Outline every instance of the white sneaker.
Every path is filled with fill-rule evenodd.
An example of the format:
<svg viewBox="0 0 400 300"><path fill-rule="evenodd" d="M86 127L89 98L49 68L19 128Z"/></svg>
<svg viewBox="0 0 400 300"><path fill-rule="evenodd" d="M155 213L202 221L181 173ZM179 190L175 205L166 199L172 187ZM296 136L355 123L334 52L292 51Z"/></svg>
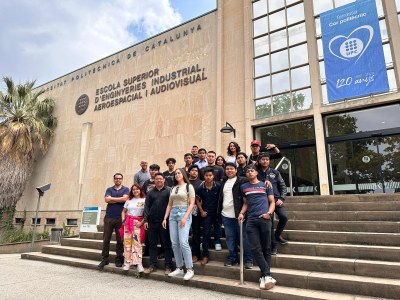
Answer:
<svg viewBox="0 0 400 300"><path fill-rule="evenodd" d="M189 279L193 278L194 274L194 270L192 269L188 269L184 277L184 280L191 280Z"/></svg>
<svg viewBox="0 0 400 300"><path fill-rule="evenodd" d="M274 287L276 283L276 280L270 276L266 276L265 279L265 289L270 289Z"/></svg>
<svg viewBox="0 0 400 300"><path fill-rule="evenodd" d="M125 271L128 271L130 269L130 265L126 265L126 263L123 267L124 272Z"/></svg>
<svg viewBox="0 0 400 300"><path fill-rule="evenodd" d="M265 289L265 277L261 277L259 280L260 285L260 289Z"/></svg>
<svg viewBox="0 0 400 300"><path fill-rule="evenodd" d="M176 268L175 270L168 274L168 276L173 277L177 276L181 276L185 274L184 273L183 269Z"/></svg>
<svg viewBox="0 0 400 300"><path fill-rule="evenodd" d="M143 268L142 264L138 264L137 269L138 272L140 273L144 272L144 266Z"/></svg>
<svg viewBox="0 0 400 300"><path fill-rule="evenodd" d="M221 251L222 249L222 248L221 244L215 244L215 250L217 251Z"/></svg>

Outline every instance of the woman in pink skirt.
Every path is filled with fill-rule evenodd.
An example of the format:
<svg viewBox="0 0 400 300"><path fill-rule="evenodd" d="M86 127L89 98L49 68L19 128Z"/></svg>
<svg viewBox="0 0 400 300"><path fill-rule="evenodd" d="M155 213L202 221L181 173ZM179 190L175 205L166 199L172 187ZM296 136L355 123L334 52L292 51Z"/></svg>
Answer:
<svg viewBox="0 0 400 300"><path fill-rule="evenodd" d="M145 234L143 223L143 217L145 200L145 196L142 188L138 184L134 184L131 188L129 196L129 200L125 202L122 214L124 238L124 253L125 263L123 269L125 270L129 270L130 266L137 266L138 273L144 271L142 264L142 243L144 242Z"/></svg>

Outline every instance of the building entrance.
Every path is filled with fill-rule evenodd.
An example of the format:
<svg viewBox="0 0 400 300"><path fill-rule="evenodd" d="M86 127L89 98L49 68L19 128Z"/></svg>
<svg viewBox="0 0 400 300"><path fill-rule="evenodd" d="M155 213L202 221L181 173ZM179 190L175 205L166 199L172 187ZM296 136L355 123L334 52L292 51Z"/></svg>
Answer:
<svg viewBox="0 0 400 300"><path fill-rule="evenodd" d="M374 193L392 193L400 191L400 134L395 136L377 137L366 139L346 141L329 144L332 189L335 194L345 194L349 193L353 194Z"/></svg>
<svg viewBox="0 0 400 300"><path fill-rule="evenodd" d="M326 117L325 121L328 149L328 161L332 194L391 193L400 192L400 108L397 104L387 106L345 113Z"/></svg>
<svg viewBox="0 0 400 300"><path fill-rule="evenodd" d="M315 143L315 136L313 120L305 120L276 125L257 128L255 131L256 137L264 145L271 143L277 145L283 155L291 161L292 165L293 195L316 195L320 194L319 187L319 181L317 159ZM289 184L289 165L284 161L279 170L288 188L288 194L290 193ZM272 168L279 163L280 159L276 159L271 162Z"/></svg>

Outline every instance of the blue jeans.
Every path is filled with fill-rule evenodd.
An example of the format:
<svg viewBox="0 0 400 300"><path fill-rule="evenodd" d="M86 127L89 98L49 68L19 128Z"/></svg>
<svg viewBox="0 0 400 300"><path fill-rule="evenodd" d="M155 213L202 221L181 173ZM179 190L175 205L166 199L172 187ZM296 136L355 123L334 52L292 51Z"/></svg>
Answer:
<svg viewBox="0 0 400 300"><path fill-rule="evenodd" d="M215 237L214 244L221 244L221 225L217 216L218 215L207 215L207 217L203 218L202 217L203 223L203 238L202 242L203 254L202 252L203 257L205 257L209 258L209 242L211 235L212 231L212 227L214 227L214 231Z"/></svg>
<svg viewBox="0 0 400 300"><path fill-rule="evenodd" d="M179 269L183 266L183 258L185 263L186 268L193 268L192 255L189 243L189 233L191 225L192 219L191 213L188 218L184 227L181 229L179 225L187 211L187 206L183 207L172 207L169 218L169 224L170 236L176 264Z"/></svg>
<svg viewBox="0 0 400 300"><path fill-rule="evenodd" d="M229 218L222 216L222 219L225 231L226 241L229 252L229 256L225 260L233 264L239 262L238 250L237 249L240 244L240 227L237 218ZM253 258L248 240L246 234L245 225L243 228L243 236L244 246L243 244L244 252L244 259L245 263L253 262Z"/></svg>

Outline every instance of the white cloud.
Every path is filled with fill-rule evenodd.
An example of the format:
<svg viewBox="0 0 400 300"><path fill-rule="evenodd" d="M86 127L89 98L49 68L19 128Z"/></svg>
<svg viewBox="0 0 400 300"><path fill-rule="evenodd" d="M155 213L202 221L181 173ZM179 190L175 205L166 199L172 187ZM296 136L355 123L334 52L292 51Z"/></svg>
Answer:
<svg viewBox="0 0 400 300"><path fill-rule="evenodd" d="M178 12L174 10L168 0L65 0L61 1L43 0L17 0L2 3L0 27L1 36L0 49L0 75L12 76L16 82L37 79L38 84L44 83L111 54L138 42L143 39L158 33L181 23L182 17Z"/></svg>

